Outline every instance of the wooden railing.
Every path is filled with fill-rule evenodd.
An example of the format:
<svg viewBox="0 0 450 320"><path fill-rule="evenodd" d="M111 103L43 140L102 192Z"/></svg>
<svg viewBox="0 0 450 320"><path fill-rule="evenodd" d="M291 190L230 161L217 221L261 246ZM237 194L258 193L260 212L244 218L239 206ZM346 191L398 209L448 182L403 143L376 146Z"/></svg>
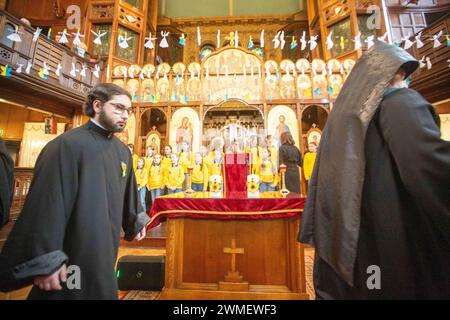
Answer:
<svg viewBox="0 0 450 320"><path fill-rule="evenodd" d="M22 41L13 43L5 41L0 42L0 64L10 66L13 70L11 79L23 83L24 86L36 88L40 91L56 97L63 98L71 104L80 106L84 99L86 93L91 87L100 82L103 76L104 60L95 61L91 61L81 57L70 49L48 38L46 34L41 34L35 43L33 40L35 29L24 24L18 19L5 11L0 10L0 35L4 38L10 33L9 29L17 27ZM45 61L50 69L48 79L44 80L39 77L39 71L43 66ZM71 75L72 65L73 62L78 70L85 68L86 75L82 76L79 71L76 75ZM100 66L99 78L94 77L95 65ZM27 66L30 61L33 65L30 74L25 72ZM19 64L23 65L22 73L15 72ZM62 68L59 76L54 72L58 69L58 64L61 64Z"/></svg>
<svg viewBox="0 0 450 320"><path fill-rule="evenodd" d="M450 98L450 69L448 60L450 59L450 47L447 45L445 37L440 38L442 45L438 48L433 48L433 41L428 37L421 38L425 45L418 50L415 45L408 50L418 61L424 57L430 57L432 63L432 67L429 71L426 66L413 74L412 78L411 87L419 92L429 101L433 103L445 100ZM422 30L422 34L427 36L438 34L441 30L444 34L450 34L450 13ZM410 40L414 42L414 35Z"/></svg>

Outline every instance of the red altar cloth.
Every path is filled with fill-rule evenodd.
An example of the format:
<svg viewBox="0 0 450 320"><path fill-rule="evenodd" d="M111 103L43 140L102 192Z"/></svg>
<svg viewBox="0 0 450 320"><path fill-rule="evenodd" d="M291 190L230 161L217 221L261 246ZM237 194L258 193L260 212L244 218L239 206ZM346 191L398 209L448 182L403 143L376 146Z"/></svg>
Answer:
<svg viewBox="0 0 450 320"><path fill-rule="evenodd" d="M247 154L225 154L224 160L225 168L225 192L242 192L247 191Z"/></svg>
<svg viewBox="0 0 450 320"><path fill-rule="evenodd" d="M260 198L248 198L247 192L226 193L226 197L222 198L209 198L209 192L195 192L191 198L186 198L183 192L175 194L160 197L155 200L149 214L151 219L147 227L150 228L157 226L162 218L166 217L171 218L183 217L225 219L272 219L300 215L304 207L305 198L302 198L299 194L291 193L284 199L278 192L266 192L260 193Z"/></svg>

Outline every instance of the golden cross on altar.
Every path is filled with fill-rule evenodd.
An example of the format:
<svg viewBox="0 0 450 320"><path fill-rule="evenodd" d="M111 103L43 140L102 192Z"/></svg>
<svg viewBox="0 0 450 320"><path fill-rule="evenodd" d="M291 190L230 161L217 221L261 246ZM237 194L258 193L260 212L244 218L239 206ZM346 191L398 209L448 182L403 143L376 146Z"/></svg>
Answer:
<svg viewBox="0 0 450 320"><path fill-rule="evenodd" d="M232 273L236 272L236 254L244 254L244 248L236 248L236 240L234 239L232 239L231 248L224 248L224 253L231 254L231 271Z"/></svg>

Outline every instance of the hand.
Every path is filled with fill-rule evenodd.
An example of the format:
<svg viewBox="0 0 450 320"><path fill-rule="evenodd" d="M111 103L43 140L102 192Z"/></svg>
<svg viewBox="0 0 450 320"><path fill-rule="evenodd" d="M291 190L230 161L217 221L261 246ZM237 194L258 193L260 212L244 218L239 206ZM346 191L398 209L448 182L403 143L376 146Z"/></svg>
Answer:
<svg viewBox="0 0 450 320"><path fill-rule="evenodd" d="M64 263L57 271L52 274L48 276L39 276L34 279L34 285L38 287L42 290L47 291L57 290L58 291L62 290L61 282L65 283L67 280L67 269L65 264Z"/></svg>
<svg viewBox="0 0 450 320"><path fill-rule="evenodd" d="M140 241L146 237L146 228L145 225L135 238L135 240Z"/></svg>

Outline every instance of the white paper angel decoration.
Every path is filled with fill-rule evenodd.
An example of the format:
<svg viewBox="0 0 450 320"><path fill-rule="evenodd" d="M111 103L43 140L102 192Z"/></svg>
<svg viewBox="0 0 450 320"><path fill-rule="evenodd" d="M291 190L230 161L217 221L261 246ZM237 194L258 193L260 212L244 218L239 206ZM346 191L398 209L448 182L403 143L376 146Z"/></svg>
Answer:
<svg viewBox="0 0 450 320"><path fill-rule="evenodd" d="M33 37L32 41L35 42L37 41L42 31L42 29L38 27L37 28L34 33L33 36Z"/></svg>
<svg viewBox="0 0 450 320"><path fill-rule="evenodd" d="M262 30L260 36L260 47L263 48L264 48L265 43L264 40L264 30Z"/></svg>
<svg viewBox="0 0 450 320"><path fill-rule="evenodd" d="M22 69L24 65L23 64L19 64L18 62L17 66L18 64L18 68L16 69L16 73L20 74L21 72L22 74Z"/></svg>
<svg viewBox="0 0 450 320"><path fill-rule="evenodd" d="M82 43L81 38L84 38L85 36L81 34L79 29L78 28L77 33L72 33L73 37L74 35L73 45L78 46Z"/></svg>
<svg viewBox="0 0 450 320"><path fill-rule="evenodd" d="M63 32L59 32L58 34L62 36L61 37L58 42L58 43L62 44L66 44L69 43L68 37L70 37L70 35L67 31L67 29L64 29Z"/></svg>
<svg viewBox="0 0 450 320"><path fill-rule="evenodd" d="M387 31L383 36L376 38L380 41L385 42L387 41L388 34Z"/></svg>
<svg viewBox="0 0 450 320"><path fill-rule="evenodd" d="M239 38L238 32L236 29L235 34L235 48L238 48Z"/></svg>
<svg viewBox="0 0 450 320"><path fill-rule="evenodd" d="M310 40L308 42L310 45L310 49L311 51L315 49L316 48L318 44L317 45L317 40L319 36L317 35L313 36L311 36Z"/></svg>
<svg viewBox="0 0 450 320"><path fill-rule="evenodd" d="M275 36L272 41L274 42L274 49L277 49L279 47L280 43L279 36L280 38L281 32L280 30Z"/></svg>
<svg viewBox="0 0 450 320"><path fill-rule="evenodd" d="M27 64L26 71L25 69L26 74L30 74L32 66L33 66L31 59L30 62L29 60Z"/></svg>
<svg viewBox="0 0 450 320"><path fill-rule="evenodd" d="M102 41L101 38L105 36L109 32L97 33L95 31L91 30L92 34L94 34L96 38L94 39L93 43L97 45L102 45Z"/></svg>
<svg viewBox="0 0 450 320"><path fill-rule="evenodd" d="M80 75L82 78L86 77L86 72L87 68L85 64L84 66L83 64L82 69L80 72Z"/></svg>
<svg viewBox="0 0 450 320"><path fill-rule="evenodd" d="M93 74L98 80L100 77L100 68L98 64L96 64L95 67L95 72L94 70Z"/></svg>
<svg viewBox="0 0 450 320"><path fill-rule="evenodd" d="M331 31L329 35L327 37L326 41L327 45L327 49L330 50L334 47L334 43L332 39L333 31Z"/></svg>
<svg viewBox="0 0 450 320"><path fill-rule="evenodd" d="M76 77L78 72L80 72L80 70L78 69L76 69L76 67L75 63L72 63L72 67L70 73L71 76L75 78Z"/></svg>
<svg viewBox="0 0 450 320"><path fill-rule="evenodd" d="M410 34L408 34L408 36L402 38L401 40L404 41L404 49L407 50L412 47L414 43L413 42L409 40L410 36Z"/></svg>
<svg viewBox="0 0 450 320"><path fill-rule="evenodd" d="M357 50L361 48L362 47L361 38L361 33L359 32L355 37L355 39L353 40L355 43L355 50Z"/></svg>
<svg viewBox="0 0 450 320"><path fill-rule="evenodd" d="M307 45L306 37L306 33L307 32L303 31L302 38L300 39L301 45L301 51L304 51L305 50Z"/></svg>
<svg viewBox="0 0 450 320"><path fill-rule="evenodd" d="M161 36L163 37L161 41L159 46L162 48L167 48L169 47L168 43L167 38L170 33L170 32L161 31Z"/></svg>
<svg viewBox="0 0 450 320"><path fill-rule="evenodd" d="M426 57L426 65L428 70L430 70L432 67L432 65L430 57Z"/></svg>
<svg viewBox="0 0 450 320"><path fill-rule="evenodd" d="M285 39L285 33L283 30L280 36L280 40L281 50L283 50L286 42Z"/></svg>
<svg viewBox="0 0 450 320"><path fill-rule="evenodd" d="M217 42L216 47L219 48L220 48L221 44L221 33L220 28L217 32L217 34L216 39L217 37Z"/></svg>
<svg viewBox="0 0 450 320"><path fill-rule="evenodd" d="M129 46L128 41L132 39L132 37L127 37L126 33L125 36L119 36L118 39L119 43L118 43L120 48L125 49L129 48Z"/></svg>
<svg viewBox="0 0 450 320"><path fill-rule="evenodd" d="M22 40L19 34L20 33L18 29L18 26L16 26L14 32L7 36L8 39L14 42L22 42Z"/></svg>
<svg viewBox="0 0 450 320"><path fill-rule="evenodd" d="M370 49L375 44L374 41L375 36L373 35L370 36L369 35L365 41L367 44L367 48Z"/></svg>
<svg viewBox="0 0 450 320"><path fill-rule="evenodd" d="M62 67L60 63L59 63L56 70L55 69L55 74L59 77L61 74Z"/></svg>
<svg viewBox="0 0 450 320"><path fill-rule="evenodd" d="M154 46L153 41L157 39L156 37L152 37L152 33L150 31L149 36L150 37L146 37L145 40L146 41L144 45L145 48L150 49L154 49Z"/></svg>
<svg viewBox="0 0 450 320"><path fill-rule="evenodd" d="M433 35L432 38L433 44L433 48L437 48L441 46L441 43L439 39L442 35L443 33L442 29L437 35Z"/></svg>

